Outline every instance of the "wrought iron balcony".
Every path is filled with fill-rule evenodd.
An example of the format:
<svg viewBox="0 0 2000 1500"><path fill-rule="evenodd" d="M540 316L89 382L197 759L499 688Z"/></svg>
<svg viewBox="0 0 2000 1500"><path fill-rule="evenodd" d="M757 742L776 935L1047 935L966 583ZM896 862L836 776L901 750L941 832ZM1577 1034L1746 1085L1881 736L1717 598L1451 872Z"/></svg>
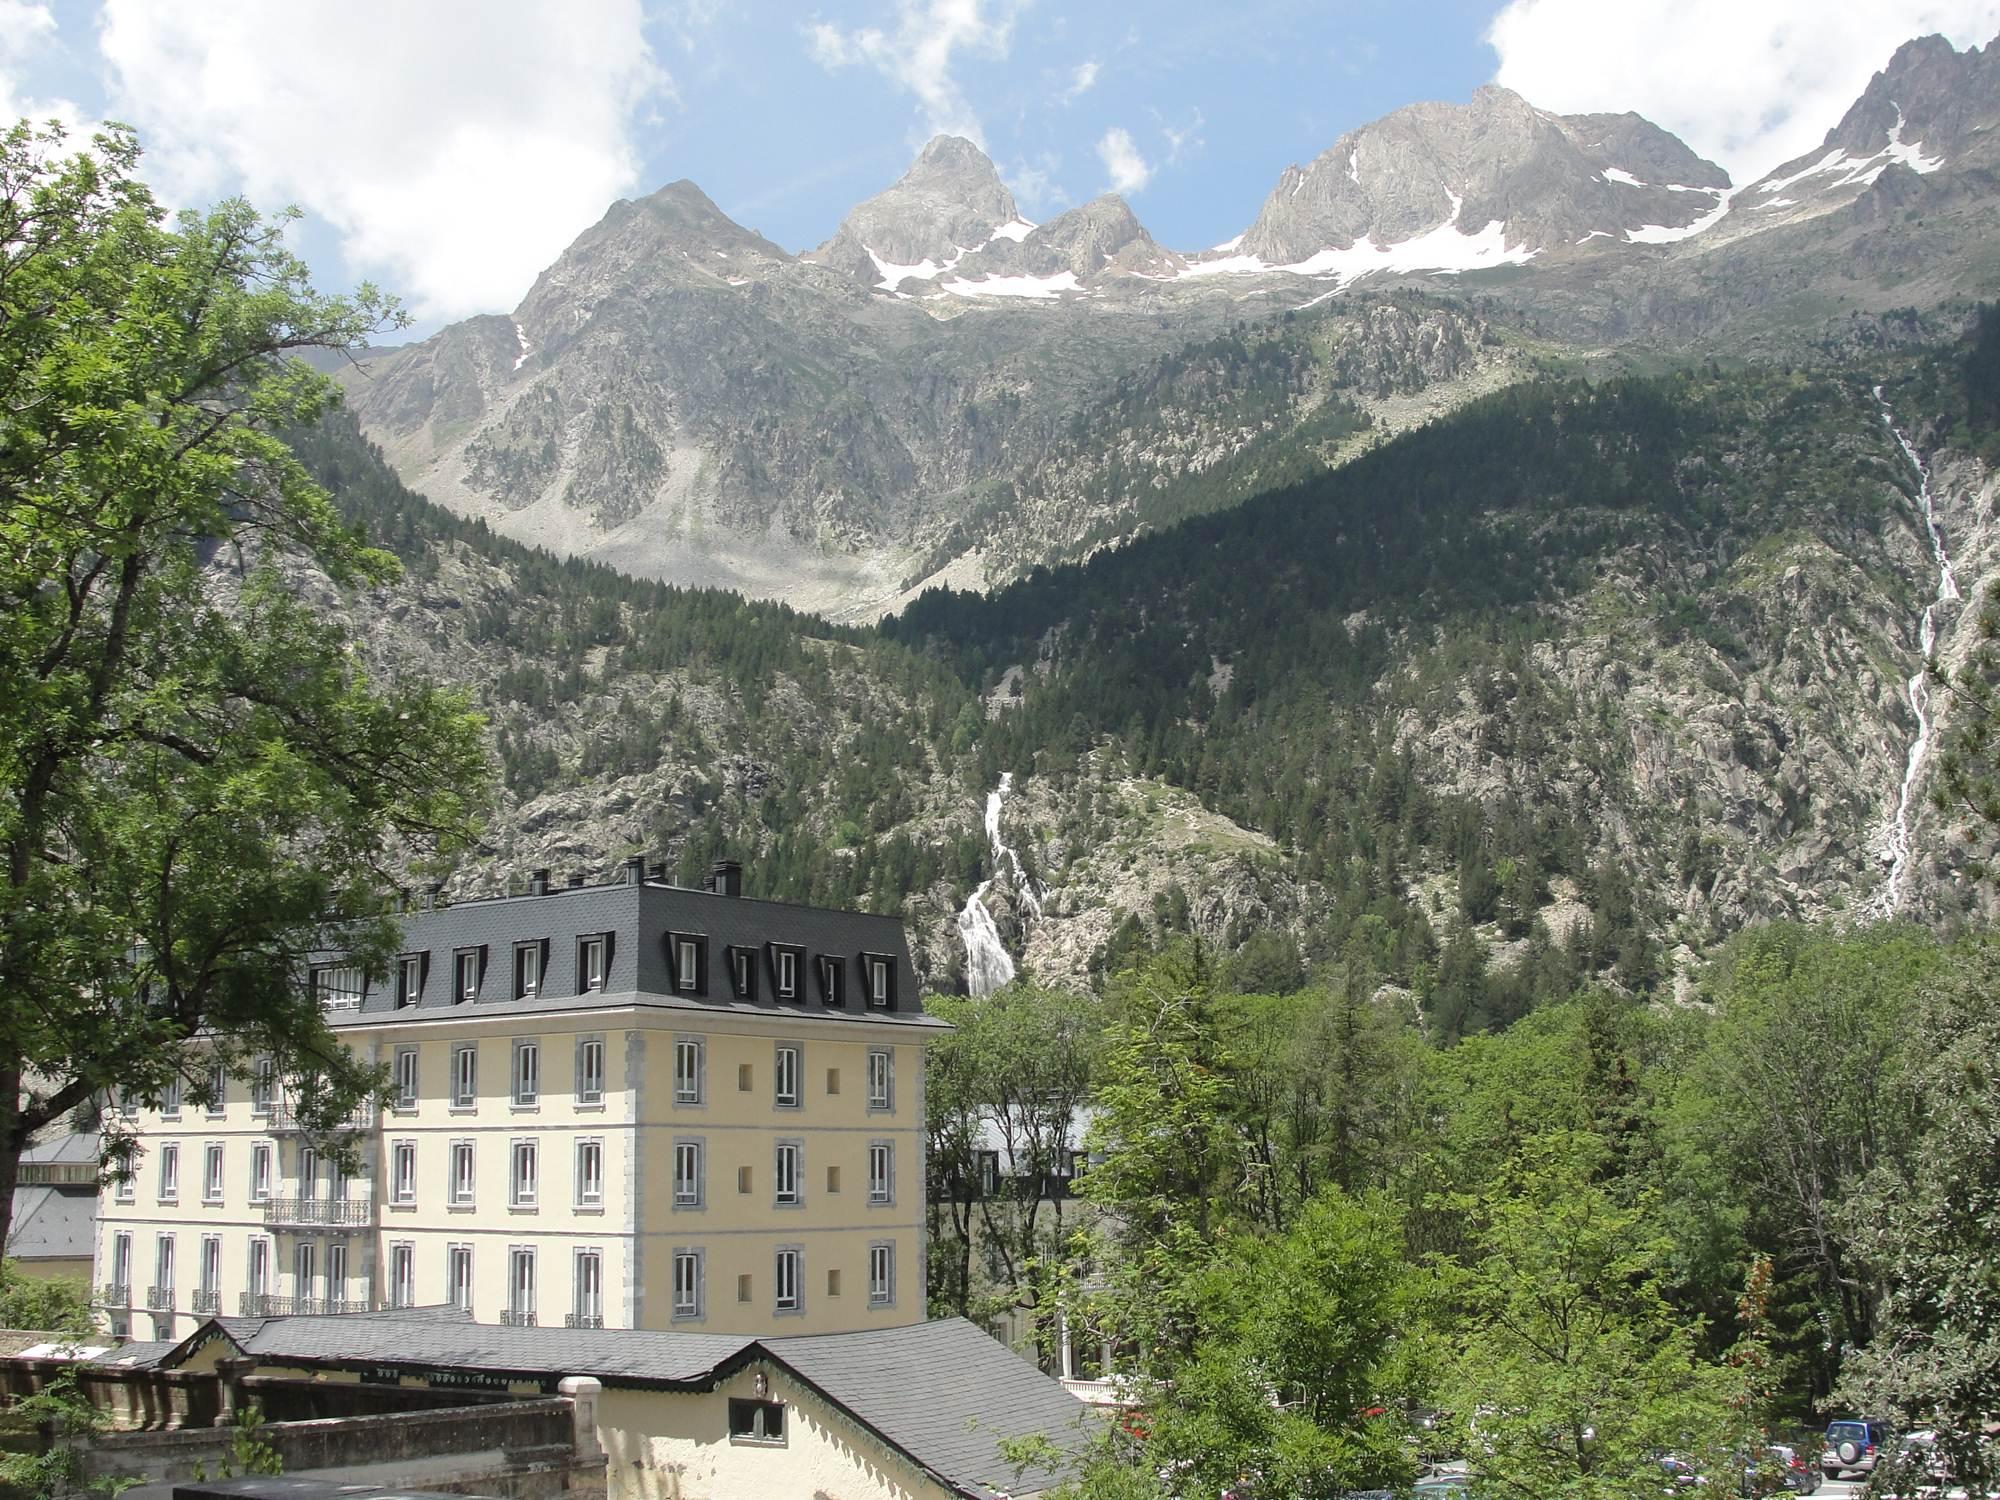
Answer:
<svg viewBox="0 0 2000 1500"><path fill-rule="evenodd" d="M500 1321L504 1326L533 1327L537 1326L536 1312L507 1309L501 1312Z"/></svg>
<svg viewBox="0 0 2000 1500"><path fill-rule="evenodd" d="M264 1220L267 1225L282 1226L340 1227L365 1226L374 1223L374 1203L372 1197L350 1198L271 1198L264 1202Z"/></svg>
<svg viewBox="0 0 2000 1500"><path fill-rule="evenodd" d="M192 1312L214 1314L220 1312L221 1292L215 1289L197 1289L193 1295Z"/></svg>
<svg viewBox="0 0 2000 1500"><path fill-rule="evenodd" d="M172 1286L154 1286L147 1289L146 1306L149 1311L168 1311L173 1309L174 1293Z"/></svg>
<svg viewBox="0 0 2000 1500"><path fill-rule="evenodd" d="M590 1314L571 1312L566 1315L565 1326L572 1328L590 1328L601 1329L604 1325L603 1315L599 1314Z"/></svg>
<svg viewBox="0 0 2000 1500"><path fill-rule="evenodd" d="M245 1292L241 1295L240 1315L265 1317L330 1315L371 1310L366 1299L354 1299Z"/></svg>
<svg viewBox="0 0 2000 1500"><path fill-rule="evenodd" d="M100 1288L99 1301L104 1305L112 1307L129 1307L131 1302L131 1291L129 1283L108 1283Z"/></svg>
<svg viewBox="0 0 2000 1500"><path fill-rule="evenodd" d="M290 1100L279 1099L263 1118L266 1129L275 1134L302 1132L305 1128L294 1105ZM337 1131L365 1131L373 1128L376 1122L375 1102L367 1099L335 1127Z"/></svg>

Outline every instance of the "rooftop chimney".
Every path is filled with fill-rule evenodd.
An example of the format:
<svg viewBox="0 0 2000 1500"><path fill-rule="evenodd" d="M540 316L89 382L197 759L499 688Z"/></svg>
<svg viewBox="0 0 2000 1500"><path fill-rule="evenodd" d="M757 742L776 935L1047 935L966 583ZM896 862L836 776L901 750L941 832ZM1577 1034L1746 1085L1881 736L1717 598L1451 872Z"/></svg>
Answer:
<svg viewBox="0 0 2000 1500"><path fill-rule="evenodd" d="M427 885L422 900L422 910L436 910L441 904L440 897L443 890L443 883L434 881Z"/></svg>
<svg viewBox="0 0 2000 1500"><path fill-rule="evenodd" d="M650 864L647 871L648 878L653 880L664 881L668 870L664 861Z"/></svg>
<svg viewBox="0 0 2000 1500"><path fill-rule="evenodd" d="M585 877L582 871L572 871L568 877L567 884L570 889L579 889L585 884Z"/></svg>
<svg viewBox="0 0 2000 1500"><path fill-rule="evenodd" d="M645 862L643 856L635 855L626 858L622 864L624 884L638 885L644 882Z"/></svg>
<svg viewBox="0 0 2000 1500"><path fill-rule="evenodd" d="M716 894L738 898L742 893L742 867L739 862L731 860L718 860L712 864L709 885L710 890Z"/></svg>
<svg viewBox="0 0 2000 1500"><path fill-rule="evenodd" d="M392 906L392 910L398 914L406 913L410 908L410 901L408 888L399 886L395 889Z"/></svg>
<svg viewBox="0 0 2000 1500"><path fill-rule="evenodd" d="M546 868L538 868L531 872L529 887L529 895L534 896L542 896L549 894L550 882L550 870Z"/></svg>

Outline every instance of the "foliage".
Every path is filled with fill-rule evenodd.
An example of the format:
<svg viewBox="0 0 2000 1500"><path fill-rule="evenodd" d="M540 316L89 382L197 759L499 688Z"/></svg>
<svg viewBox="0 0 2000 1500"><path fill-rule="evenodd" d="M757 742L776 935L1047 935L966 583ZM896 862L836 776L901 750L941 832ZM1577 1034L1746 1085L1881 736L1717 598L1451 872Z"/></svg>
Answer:
<svg viewBox="0 0 2000 1500"><path fill-rule="evenodd" d="M0 1408L0 1433L9 1440L0 1451L0 1494L25 1500L65 1500L87 1494L115 1495L121 1484L86 1477L85 1454L90 1439L104 1427L103 1417L80 1390L76 1369L65 1368L40 1390Z"/></svg>
<svg viewBox="0 0 2000 1500"><path fill-rule="evenodd" d="M171 226L138 177L135 139L114 128L69 158L60 132L16 127L0 143L0 577L8 624L0 636L0 843L8 858L0 905L0 1204L9 1201L17 1155L35 1131L115 1084L152 1102L188 1054L175 1044L200 1032L231 1069L267 1051L292 1078L305 1122L325 1129L375 1086L375 1072L334 1043L300 977L303 960L336 932L377 965L395 940L380 897L407 860L449 848L468 831L485 774L477 722L457 696L417 681L370 682L339 633L295 599L283 571L303 559L344 586L390 578L395 559L358 541L277 434L315 421L334 399L333 385L293 356L307 349L349 349L395 319L394 307L365 285L351 299L320 297L283 243L285 225L234 201Z"/></svg>
<svg viewBox="0 0 2000 1500"><path fill-rule="evenodd" d="M89 1332L93 1322L89 1287L83 1282L62 1278L39 1277L25 1273L14 1260L0 1261L0 1328L53 1331L77 1336Z"/></svg>
<svg viewBox="0 0 2000 1500"><path fill-rule="evenodd" d="M1725 1473L1746 1433L1736 1371L1700 1358L1696 1327L1670 1306L1660 1280L1667 1248L1651 1225L1651 1201L1622 1206L1593 1178L1598 1147L1591 1138L1553 1133L1524 1148L1497 1190L1466 1206L1480 1224L1475 1251L1451 1277L1464 1312L1463 1351L1445 1380L1446 1405L1455 1412L1476 1485L1483 1494L1515 1500L1561 1495L1583 1500L1655 1496L1663 1485L1657 1454L1671 1450L1710 1475Z"/></svg>
<svg viewBox="0 0 2000 1500"><path fill-rule="evenodd" d="M209 1475L206 1463L198 1461L193 1465L193 1478L199 1481L261 1475L275 1476L283 1473L283 1457L262 1433L264 1419L261 1407L254 1402L236 1410L230 1429L230 1445L228 1453L218 1462L216 1474Z"/></svg>
<svg viewBox="0 0 2000 1500"><path fill-rule="evenodd" d="M1955 1482L1980 1495L2000 1480L2000 1456L1985 1425L2000 1407L2000 1143L2000 948L1990 936L1972 946L1922 990L1907 1024L1908 1040L1884 1094L1910 1116L1904 1145L1879 1164L1841 1210L1839 1228L1885 1287L1873 1340L1855 1351L1843 1368L1838 1395L1845 1409L1881 1414L1899 1431L1936 1430L1936 1450Z"/></svg>

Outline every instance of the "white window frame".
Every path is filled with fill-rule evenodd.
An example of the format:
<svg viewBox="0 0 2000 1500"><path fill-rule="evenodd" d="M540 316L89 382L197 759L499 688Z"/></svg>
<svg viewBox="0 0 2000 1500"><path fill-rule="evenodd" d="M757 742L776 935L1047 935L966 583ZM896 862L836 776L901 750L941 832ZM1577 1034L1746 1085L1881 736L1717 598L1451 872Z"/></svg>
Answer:
<svg viewBox="0 0 2000 1500"><path fill-rule="evenodd" d="M871 1140L868 1145L868 1190L867 1201L871 1206L892 1205L894 1201L894 1142L889 1140Z"/></svg>
<svg viewBox="0 0 2000 1500"><path fill-rule="evenodd" d="M415 1245L413 1241L392 1241L389 1247L389 1302L392 1309L415 1306Z"/></svg>
<svg viewBox="0 0 2000 1500"><path fill-rule="evenodd" d="M166 1292L166 1310L172 1310L176 1270L176 1236L170 1232L156 1233L154 1286Z"/></svg>
<svg viewBox="0 0 2000 1500"><path fill-rule="evenodd" d="M774 990L776 999L791 1001L799 998L798 969L798 953L788 949L774 949L773 953L774 967Z"/></svg>
<svg viewBox="0 0 2000 1500"><path fill-rule="evenodd" d="M180 1149L178 1143L168 1142L160 1147L159 1174L157 1196L161 1203L177 1203L179 1196L179 1157Z"/></svg>
<svg viewBox="0 0 2000 1500"><path fill-rule="evenodd" d="M476 1204L476 1142L467 1138L457 1138L450 1141L448 1149L448 1206L456 1208L471 1207Z"/></svg>
<svg viewBox="0 0 2000 1500"><path fill-rule="evenodd" d="M396 1088L394 1107L399 1110L415 1110L420 1102L420 1048L416 1045L403 1045L396 1048L394 1067L394 1080Z"/></svg>
<svg viewBox="0 0 2000 1500"><path fill-rule="evenodd" d="M576 1053L576 1086L575 1103L579 1106L601 1106L605 1098L606 1070L606 1044L603 1036L586 1036L578 1038Z"/></svg>
<svg viewBox="0 0 2000 1500"><path fill-rule="evenodd" d="M253 1236L249 1242L246 1275L247 1290L253 1295L269 1295L272 1283L272 1267L273 1241L267 1236Z"/></svg>
<svg viewBox="0 0 2000 1500"><path fill-rule="evenodd" d="M348 1276L348 1247L346 1241L338 1239L328 1242L326 1260L326 1289L329 1302L345 1305Z"/></svg>
<svg viewBox="0 0 2000 1500"><path fill-rule="evenodd" d="M396 1008L407 1008L417 1006L421 1002L423 983L423 956L418 954L400 956L398 963L398 987L396 997Z"/></svg>
<svg viewBox="0 0 2000 1500"><path fill-rule="evenodd" d="M478 1100L477 1066L478 1050L476 1042L454 1045L452 1053L450 1108L457 1110L473 1110L477 1108Z"/></svg>
<svg viewBox="0 0 2000 1500"><path fill-rule="evenodd" d="M672 1252L672 1277L671 1316L674 1322L700 1321L705 1314L705 1251L697 1247L675 1247Z"/></svg>
<svg viewBox="0 0 2000 1500"><path fill-rule="evenodd" d="M602 1208L604 1201L604 1141L602 1137L587 1137L576 1140L574 1156L574 1206L581 1208Z"/></svg>
<svg viewBox="0 0 2000 1500"><path fill-rule="evenodd" d="M799 1245L778 1246L774 1254L774 1311L781 1315L803 1314L805 1307L804 1289L805 1275L803 1247Z"/></svg>
<svg viewBox="0 0 2000 1500"><path fill-rule="evenodd" d="M685 994L695 994L700 989L701 945L697 938L690 936L678 936L673 940L674 952L674 982L677 992Z"/></svg>
<svg viewBox="0 0 2000 1500"><path fill-rule="evenodd" d="M133 1263L133 1235L128 1231L120 1231L113 1236L112 1286L125 1289L125 1296L129 1298Z"/></svg>
<svg viewBox="0 0 2000 1500"><path fill-rule="evenodd" d="M179 1119L182 1112L182 1100L183 1086L181 1077L176 1073L167 1080L162 1092L160 1106L160 1114L163 1119Z"/></svg>
<svg viewBox="0 0 2000 1500"><path fill-rule="evenodd" d="M698 1106L705 1104L705 1040L698 1036L679 1035L674 1040L674 1101L675 1105Z"/></svg>
<svg viewBox="0 0 2000 1500"><path fill-rule="evenodd" d="M276 1073L274 1060L268 1057L260 1057L253 1064L251 1087L251 1112L254 1117L268 1117L273 1111L276 1089Z"/></svg>
<svg viewBox="0 0 2000 1500"><path fill-rule="evenodd" d="M512 1103L515 1108L533 1108L539 1103L539 1038L516 1038L513 1044L512 1054L511 1093Z"/></svg>
<svg viewBox="0 0 2000 1500"><path fill-rule="evenodd" d="M249 1202L260 1205L270 1200L274 1165L272 1146L267 1143L259 1142L252 1145Z"/></svg>
<svg viewBox="0 0 2000 1500"><path fill-rule="evenodd" d="M474 1296L474 1277L473 1244L460 1242L448 1244L446 1264L446 1299L451 1305L471 1310Z"/></svg>
<svg viewBox="0 0 2000 1500"><path fill-rule="evenodd" d="M892 1239L870 1242L868 1249L869 1263L868 1305L872 1307L894 1306L895 1300L895 1244Z"/></svg>
<svg viewBox="0 0 2000 1500"><path fill-rule="evenodd" d="M454 950L453 961L453 1003L468 1003L478 1001L481 977L480 955L477 949Z"/></svg>
<svg viewBox="0 0 2000 1500"><path fill-rule="evenodd" d="M205 1142L204 1147L204 1171L202 1201L211 1204L218 1204L224 1201L226 1160L224 1142Z"/></svg>
<svg viewBox="0 0 2000 1500"><path fill-rule="evenodd" d="M222 1239L219 1234L202 1234L200 1241L199 1291L208 1294L214 1294L220 1292L221 1282Z"/></svg>
<svg viewBox="0 0 2000 1500"><path fill-rule="evenodd" d="M805 1156L803 1139L782 1139L775 1144L774 1157L774 1206L785 1208L802 1207L804 1202L803 1182L805 1171Z"/></svg>
<svg viewBox="0 0 2000 1500"><path fill-rule="evenodd" d="M539 1147L536 1138L514 1138L510 1143L510 1208L531 1209L538 1206L539 1190Z"/></svg>
<svg viewBox="0 0 2000 1500"><path fill-rule="evenodd" d="M536 1247L527 1245L510 1245L508 1251L508 1309L518 1319L532 1319L537 1316L538 1270Z"/></svg>
<svg viewBox="0 0 2000 1500"><path fill-rule="evenodd" d="M869 1048L867 1055L867 1107L871 1112L894 1113L894 1055L892 1049L885 1047Z"/></svg>
<svg viewBox="0 0 2000 1500"><path fill-rule="evenodd" d="M209 1118L221 1118L226 1112L227 1104L228 1074L221 1062L211 1062L207 1070L207 1091L211 1096L210 1102L204 1107Z"/></svg>
<svg viewBox="0 0 2000 1500"><path fill-rule="evenodd" d="M543 948L540 942L516 944L514 951L514 999L531 999L539 997L543 988L542 958Z"/></svg>
<svg viewBox="0 0 2000 1500"><path fill-rule="evenodd" d="M392 1141L390 1152L390 1201L393 1205L412 1206L417 1202L416 1185L418 1150L416 1139L403 1138Z"/></svg>
<svg viewBox="0 0 2000 1500"><path fill-rule="evenodd" d="M672 1207L676 1210L698 1210L706 1207L705 1188L705 1144L700 1138L678 1137L673 1142Z"/></svg>
<svg viewBox="0 0 2000 1500"><path fill-rule="evenodd" d="M581 975L585 993L596 993L605 991L608 985L608 967L605 938L601 935L585 936L581 941L582 947Z"/></svg>
<svg viewBox="0 0 2000 1500"><path fill-rule="evenodd" d="M774 1045L774 1107L784 1109L802 1108L803 1046L797 1043L781 1042Z"/></svg>
<svg viewBox="0 0 2000 1500"><path fill-rule="evenodd" d="M868 1007L885 1009L890 1007L893 998L892 967L891 961L881 956L871 955L865 959L868 984L866 1003Z"/></svg>
<svg viewBox="0 0 2000 1500"><path fill-rule="evenodd" d="M600 1326L604 1316L604 1278L602 1249L598 1247L577 1247L572 1256L572 1313L579 1326L591 1326L590 1320L595 1319Z"/></svg>

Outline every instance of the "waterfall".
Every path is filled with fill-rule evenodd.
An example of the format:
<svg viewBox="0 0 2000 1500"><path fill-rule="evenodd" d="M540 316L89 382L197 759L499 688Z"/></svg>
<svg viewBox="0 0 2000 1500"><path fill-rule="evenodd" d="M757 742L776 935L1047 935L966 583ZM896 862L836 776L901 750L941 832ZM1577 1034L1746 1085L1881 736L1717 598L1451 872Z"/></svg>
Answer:
<svg viewBox="0 0 2000 1500"><path fill-rule="evenodd" d="M1906 682L1906 695L1918 723L1918 731L1909 748L1897 806L1882 856L1890 868L1878 901L1878 915L1892 918L1900 908L1912 850L1911 812L1922 768L1928 756L1935 727L1930 710L1930 687L1926 671L1936 643L1938 607L1961 597L1935 514L1929 469L1905 434L1897 427L1880 385L1873 389L1884 422L1920 478L1917 504L1937 569L1938 581L1935 596L1922 611L1919 634L1921 659L1916 672Z"/></svg>
<svg viewBox="0 0 2000 1500"><path fill-rule="evenodd" d="M984 898L1003 869L1011 869L1019 905L1025 913L1040 918L1041 904L1015 851L1005 843L1000 830L1002 808L1013 781L1013 772L1003 772L997 788L988 795L983 819L991 850L993 874L972 893L956 921L966 950L968 989L973 997L982 998L1005 986L1015 976L1016 966L1004 946Z"/></svg>

